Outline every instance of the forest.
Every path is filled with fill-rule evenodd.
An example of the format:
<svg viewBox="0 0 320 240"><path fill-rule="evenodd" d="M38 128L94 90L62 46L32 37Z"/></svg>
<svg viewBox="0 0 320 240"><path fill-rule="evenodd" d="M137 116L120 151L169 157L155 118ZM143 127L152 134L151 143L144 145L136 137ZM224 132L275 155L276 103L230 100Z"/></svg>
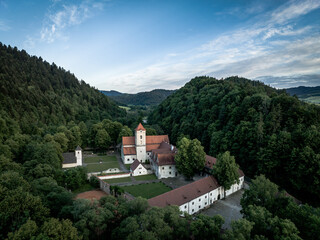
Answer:
<svg viewBox="0 0 320 240"><path fill-rule="evenodd" d="M134 94L122 93L115 91L100 91L104 94L108 96L115 101L121 105L133 105L148 106L157 105L159 104L169 96L176 91L174 90L155 89L149 92L141 92Z"/></svg>
<svg viewBox="0 0 320 240"><path fill-rule="evenodd" d="M142 110L137 110L137 114L128 114L107 97L55 64L50 64L40 58L28 55L25 51L0 44L0 218L0 239L149 239L314 239L319 236L320 216L319 210L306 204L301 206L296 203L279 188L263 176L259 176L253 181L250 190L246 190L242 203L244 218L232 223L231 228L227 230L222 227L224 221L221 216L210 217L202 215L180 217L179 207L149 208L147 200L140 198L130 201L115 193L98 201L74 200L75 191L85 184L97 187L97 181L92 177L88 182L85 168L79 167L66 170L61 169L62 152L71 151L78 145L98 151L105 151L120 142L122 136L129 136L133 134L132 130L141 119ZM150 117L154 122L146 128L149 135L162 132L161 125L175 142L184 136L200 139L207 151L214 155L226 149L233 153L240 166L249 173L256 169L283 184L284 183L267 171L262 171L264 164L270 170L286 173L289 160L303 172L311 163L312 169L297 176L296 185L308 180L305 184L312 184L317 175L312 175L319 163L315 157L319 155L317 148L318 144L318 124L315 118L319 116L319 108L312 105L303 104L296 99L257 82L236 78L220 81L205 77L193 80L166 100L156 110L163 118L156 118L156 111ZM259 149L268 162L255 162L254 151L257 143L261 144ZM230 148L229 135L235 129L237 134L238 148ZM247 166L241 157L248 149L251 153ZM301 140L300 145L294 145L296 149L294 157L288 149L298 142L297 136ZM308 149L304 154L309 158L300 158L298 149ZM174 118L176 130L171 129L169 124ZM268 137L257 137L257 133L266 133ZM222 142L217 142L217 134L221 135ZM242 123L241 128L230 123ZM178 117L183 118L181 129ZM290 152L288 161L285 157L286 152ZM256 137L250 142L246 143L251 137ZM183 109L176 109L175 103ZM243 142L238 141L240 137L244 137ZM272 163L272 158L268 154L276 157ZM308 178L304 179L304 174L309 174ZM202 109L203 114L194 108ZM220 86L217 90L213 85ZM239 148L245 145L245 150ZM186 111L181 115L180 110ZM270 143L273 148L268 149Z"/></svg>
<svg viewBox="0 0 320 240"><path fill-rule="evenodd" d="M149 122L158 124L169 135L174 144L185 135L200 140L206 152L214 156L229 150L247 176L252 177L258 174L264 174L273 181L299 199L319 207L320 193L320 187L319 183L320 177L320 107L315 105L302 102L296 97L289 96L284 90L277 90L259 82L237 77L232 77L221 80L205 77L196 77L161 103L149 117Z"/></svg>

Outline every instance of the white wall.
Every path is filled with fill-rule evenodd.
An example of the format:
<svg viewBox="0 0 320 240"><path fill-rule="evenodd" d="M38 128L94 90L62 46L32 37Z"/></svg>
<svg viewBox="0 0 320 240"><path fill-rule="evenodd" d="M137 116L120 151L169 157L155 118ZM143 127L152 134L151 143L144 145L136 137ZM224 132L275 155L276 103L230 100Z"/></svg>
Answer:
<svg viewBox="0 0 320 240"><path fill-rule="evenodd" d="M156 174L159 179L163 178L176 177L176 171L177 173L175 165L165 165L163 166L159 166L158 169L158 175Z"/></svg>
<svg viewBox="0 0 320 240"><path fill-rule="evenodd" d="M69 164L62 164L62 168L68 168L77 167L77 163L73 163Z"/></svg>
<svg viewBox="0 0 320 240"><path fill-rule="evenodd" d="M124 155L123 160L124 160L124 164L129 164L133 163L136 158L136 155Z"/></svg>
<svg viewBox="0 0 320 240"><path fill-rule="evenodd" d="M75 153L76 161L77 161L76 165L78 166L82 166L82 150L76 150Z"/></svg>
<svg viewBox="0 0 320 240"><path fill-rule="evenodd" d="M97 176L98 178L102 180L107 179L122 178L131 176L130 175L130 173L119 173L121 174L116 174L104 176Z"/></svg>
<svg viewBox="0 0 320 240"><path fill-rule="evenodd" d="M239 180L239 184L236 183L232 185L230 189L226 190L226 197L238 191L243 188L244 184L244 177L240 177Z"/></svg>
<svg viewBox="0 0 320 240"><path fill-rule="evenodd" d="M132 173L133 176L145 175L149 174L148 173L147 169L140 164L139 165Z"/></svg>
<svg viewBox="0 0 320 240"><path fill-rule="evenodd" d="M147 158L146 153L146 146L136 146L136 152L137 156L136 154L138 160L141 162L142 160L143 164L145 162Z"/></svg>

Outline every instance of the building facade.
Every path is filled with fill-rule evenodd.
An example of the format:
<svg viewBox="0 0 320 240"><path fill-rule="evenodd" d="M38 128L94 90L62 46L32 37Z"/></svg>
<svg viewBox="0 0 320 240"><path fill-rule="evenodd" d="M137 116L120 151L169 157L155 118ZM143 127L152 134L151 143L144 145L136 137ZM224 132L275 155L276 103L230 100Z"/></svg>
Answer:
<svg viewBox="0 0 320 240"><path fill-rule="evenodd" d="M126 137L122 137L121 156L122 160L124 164L130 164L137 160L143 163L150 161L151 157L151 153L153 149L157 149L163 141L169 143L169 139L168 135L164 135L148 136L146 134L146 130L140 122L135 131L135 136Z"/></svg>
<svg viewBox="0 0 320 240"><path fill-rule="evenodd" d="M62 168L70 168L80 166L82 166L83 159L82 158L82 150L80 146L77 146L74 153L73 152L65 153L62 154L63 159Z"/></svg>

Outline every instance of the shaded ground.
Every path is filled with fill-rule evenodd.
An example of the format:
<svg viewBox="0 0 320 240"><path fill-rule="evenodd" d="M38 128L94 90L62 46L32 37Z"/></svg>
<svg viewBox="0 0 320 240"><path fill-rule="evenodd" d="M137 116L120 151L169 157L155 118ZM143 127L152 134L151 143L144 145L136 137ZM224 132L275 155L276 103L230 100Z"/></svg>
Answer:
<svg viewBox="0 0 320 240"><path fill-rule="evenodd" d="M223 226L225 228L230 228L231 221L233 220L237 220L243 217L242 216L240 212L241 209L240 200L243 194L244 190L242 189L237 192L229 196L225 199L221 200L219 200L213 203L210 208L207 209L202 211L201 213L209 216L220 215L225 219L225 222Z"/></svg>
<svg viewBox="0 0 320 240"><path fill-rule="evenodd" d="M76 196L76 199L81 199L98 200L102 197L107 195L106 193L100 190L91 190L93 191L89 191L81 193Z"/></svg>
<svg viewBox="0 0 320 240"><path fill-rule="evenodd" d="M186 180L184 176L180 175L180 176L173 178L169 178L161 179L162 182L173 189L175 189L185 185L189 184L202 178L207 177L205 176L195 175L193 179L194 180Z"/></svg>

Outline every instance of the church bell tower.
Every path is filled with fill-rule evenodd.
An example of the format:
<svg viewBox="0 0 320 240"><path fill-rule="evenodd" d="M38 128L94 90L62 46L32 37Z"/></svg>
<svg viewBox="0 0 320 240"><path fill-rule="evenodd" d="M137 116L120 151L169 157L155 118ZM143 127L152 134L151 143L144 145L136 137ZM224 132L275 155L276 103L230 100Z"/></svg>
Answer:
<svg viewBox="0 0 320 240"><path fill-rule="evenodd" d="M141 162L145 162L146 160L146 129L143 127L141 123L139 123L139 124L135 130L135 139L136 151L137 159Z"/></svg>

